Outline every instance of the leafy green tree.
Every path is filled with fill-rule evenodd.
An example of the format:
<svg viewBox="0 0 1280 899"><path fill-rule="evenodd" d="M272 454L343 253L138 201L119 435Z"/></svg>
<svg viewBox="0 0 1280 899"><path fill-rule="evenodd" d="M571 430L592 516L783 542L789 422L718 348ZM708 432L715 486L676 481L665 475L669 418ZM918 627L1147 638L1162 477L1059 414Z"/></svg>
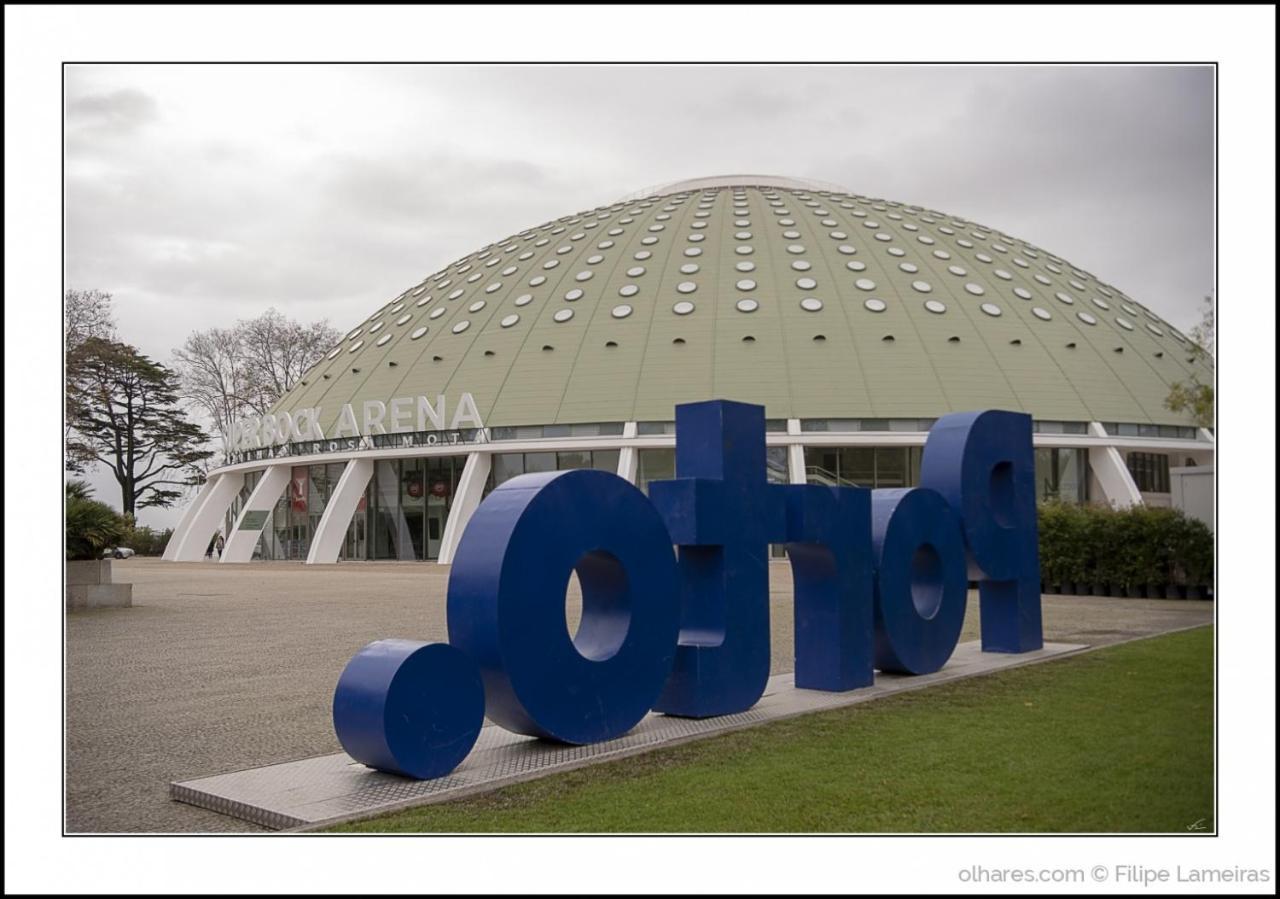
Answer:
<svg viewBox="0 0 1280 899"><path fill-rule="evenodd" d="M201 463L213 455L205 431L188 419L179 404L177 377L170 371L129 345L91 336L67 352L68 418L72 434L67 446L67 469L79 474L98 462L110 468L121 490L121 509L130 516L144 507L168 507L183 496L183 489L201 480Z"/></svg>
<svg viewBox="0 0 1280 899"><path fill-rule="evenodd" d="M1195 373L1188 380L1173 383L1164 405L1171 411L1188 414L1198 427L1211 428L1214 424L1215 401L1213 385L1201 382ZM1213 297L1205 296L1201 323L1191 330L1192 356L1196 359L1205 359L1211 364L1216 345L1216 327Z"/></svg>

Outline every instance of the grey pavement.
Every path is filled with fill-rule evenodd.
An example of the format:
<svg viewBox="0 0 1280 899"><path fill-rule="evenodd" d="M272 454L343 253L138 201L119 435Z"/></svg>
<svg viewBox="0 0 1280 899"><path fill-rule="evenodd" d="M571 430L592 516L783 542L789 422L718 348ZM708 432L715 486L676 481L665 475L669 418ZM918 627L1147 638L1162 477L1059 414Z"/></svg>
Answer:
<svg viewBox="0 0 1280 899"><path fill-rule="evenodd" d="M260 830L255 825L168 799L168 783L340 751L329 719L332 690L345 663L363 644L386 637L446 640L444 601L448 567L425 563L354 563L315 567L280 562L227 566L134 559L115 562L115 580L134 582L134 608L68 613L66 640L67 832L242 832ZM1213 604L1206 602L1045 596L1044 623L1046 640L1098 645L1212 622ZM791 580L786 562L771 564L773 674L792 671ZM972 595L961 641L977 639L976 596ZM576 591L571 589L569 623L576 624Z"/></svg>

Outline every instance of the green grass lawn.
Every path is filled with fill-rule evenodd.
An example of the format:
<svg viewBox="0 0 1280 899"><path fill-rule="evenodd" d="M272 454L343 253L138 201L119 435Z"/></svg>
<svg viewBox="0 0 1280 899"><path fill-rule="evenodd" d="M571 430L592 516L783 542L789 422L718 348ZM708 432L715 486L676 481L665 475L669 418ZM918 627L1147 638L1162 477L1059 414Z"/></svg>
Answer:
<svg viewBox="0 0 1280 899"><path fill-rule="evenodd" d="M473 798L422 807L332 829L347 832L554 832L1185 832L1196 822L1213 831L1212 629L1204 627L775 723L507 787Z"/></svg>

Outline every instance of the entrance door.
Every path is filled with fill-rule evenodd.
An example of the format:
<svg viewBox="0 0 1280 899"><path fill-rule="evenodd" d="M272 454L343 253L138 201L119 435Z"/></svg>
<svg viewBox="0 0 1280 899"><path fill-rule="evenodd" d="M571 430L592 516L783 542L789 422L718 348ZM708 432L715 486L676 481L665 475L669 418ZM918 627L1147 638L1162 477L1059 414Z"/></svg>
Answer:
<svg viewBox="0 0 1280 899"><path fill-rule="evenodd" d="M429 560L438 558L443 535L457 482L465 462L465 457L428 457L426 471L426 556Z"/></svg>

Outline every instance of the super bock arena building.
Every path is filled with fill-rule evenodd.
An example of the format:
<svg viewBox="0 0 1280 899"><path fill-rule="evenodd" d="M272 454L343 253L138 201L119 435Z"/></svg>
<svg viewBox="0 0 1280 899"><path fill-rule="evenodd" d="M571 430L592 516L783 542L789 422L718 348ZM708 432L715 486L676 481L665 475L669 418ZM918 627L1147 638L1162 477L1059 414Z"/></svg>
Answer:
<svg viewBox="0 0 1280 899"><path fill-rule="evenodd" d="M335 346L260 419L235 423L223 459L181 519L164 557L199 561L217 532L226 534L221 563L271 559L327 563L345 560L450 560L473 511L494 486L522 473L587 467L613 471L645 490L649 481L674 477L674 406L718 397L763 404L767 413L768 480L899 488L916 484L927 428L943 413L991 408L1028 412L1034 417L1038 494L1073 502L1170 504L1170 467L1212 464L1214 436L1163 406L1172 384L1192 377L1212 384L1210 361L1156 312L1085 269L1004 231L924 207L862 196L833 185L782 177L726 176L679 182L521 231L446 266L356 319Z"/></svg>

